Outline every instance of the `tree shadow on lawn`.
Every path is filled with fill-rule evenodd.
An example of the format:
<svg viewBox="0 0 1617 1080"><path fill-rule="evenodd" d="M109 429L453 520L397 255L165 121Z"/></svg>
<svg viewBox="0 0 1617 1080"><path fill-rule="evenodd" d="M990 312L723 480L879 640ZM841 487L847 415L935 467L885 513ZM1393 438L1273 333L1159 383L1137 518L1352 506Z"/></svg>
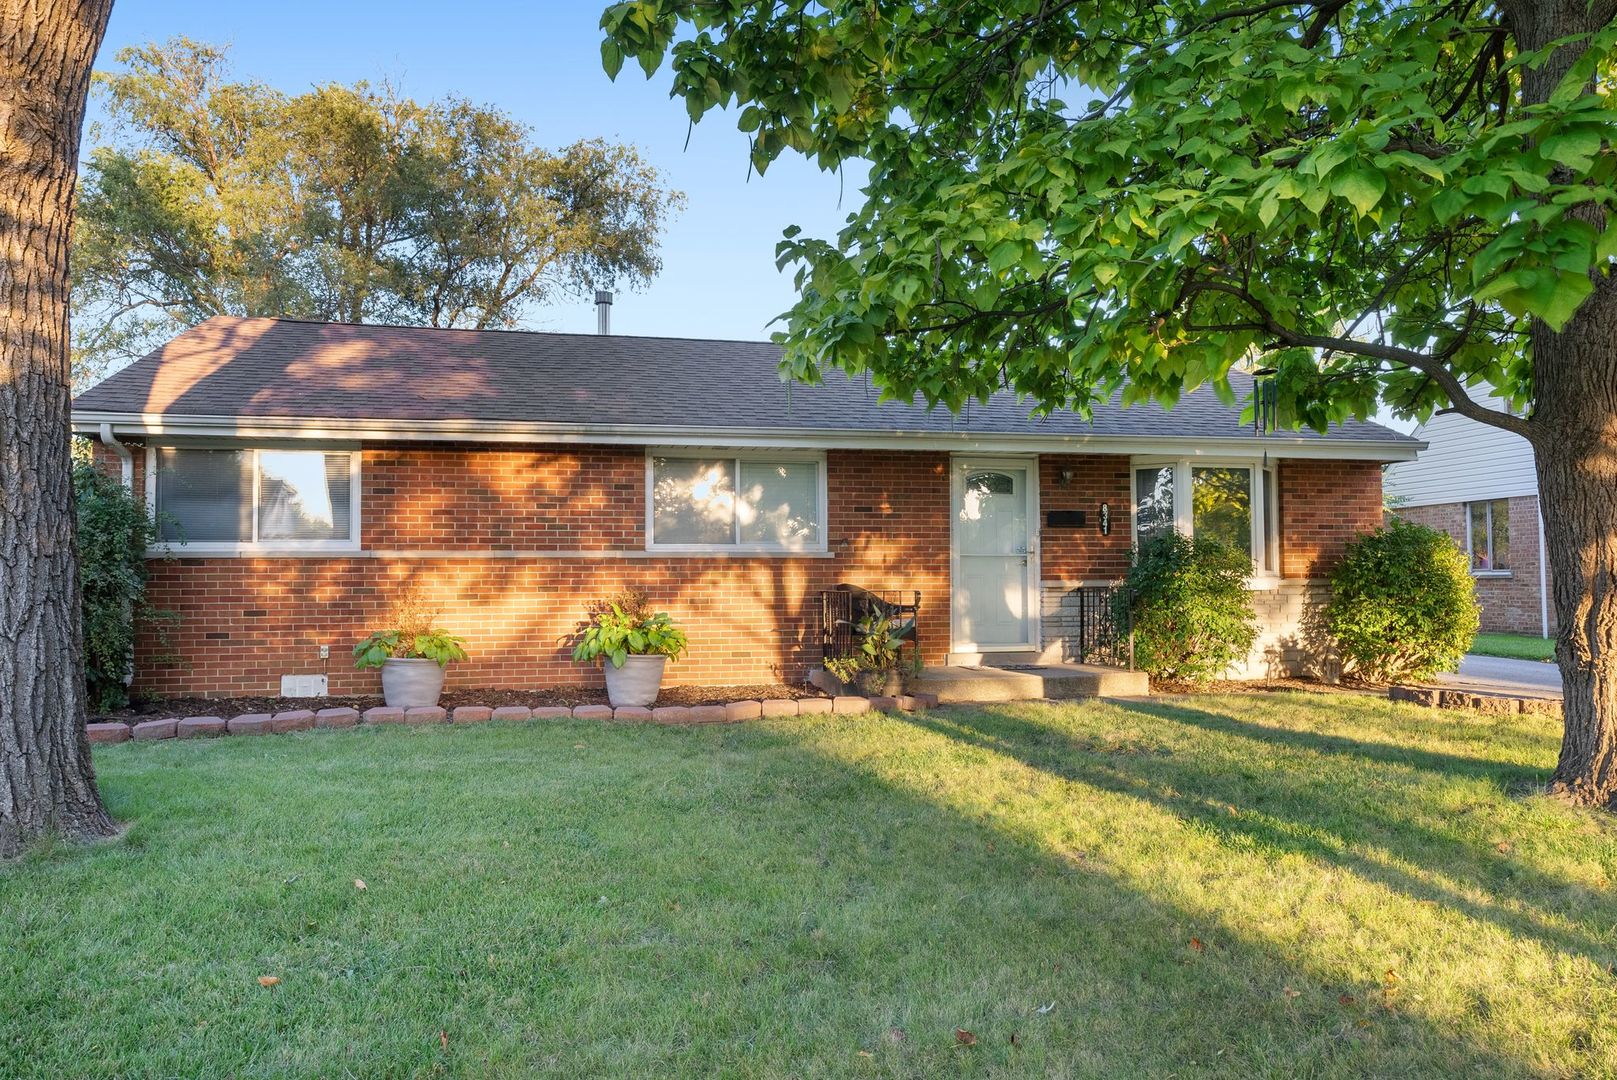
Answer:
<svg viewBox="0 0 1617 1080"><path fill-rule="evenodd" d="M1548 782L1550 769L1418 748L1413 746L1291 728L1245 720L1176 703L1115 699L1108 703L1135 713L1166 719L1226 735L1243 736L1299 751L1346 755L1381 764L1428 770L1448 776L1460 776L1512 783L1527 781ZM1356 698L1344 698L1351 704Z"/></svg>
<svg viewBox="0 0 1617 1080"><path fill-rule="evenodd" d="M1445 754L1415 751L1406 754L1387 744L1367 743L1368 753L1353 753L1351 739L1285 730L1181 706L1118 701L1109 704L1128 712L1229 737L1237 743L1218 756L1146 748L1143 752L1107 752L1057 728L1026 720L1013 710L994 708L949 709L906 717L912 724L999 753L1012 755L1030 767L1072 782L1146 801L1210 831L1227 845L1259 847L1333 864L1412 899L1438 904L1562 952L1582 956L1603 970L1617 960L1617 945L1598 936L1611 925L1568 918L1567 912L1537 910L1529 899L1565 896L1568 885L1489 846L1464 842L1422 823L1421 817L1439 817L1444 812L1427 804L1422 776L1399 777L1396 767L1441 771ZM1361 794L1364 787L1337 773L1310 770L1306 754L1320 751L1337 756L1351 753L1378 768L1397 796L1370 801ZM1455 757L1456 774L1502 789L1540 771L1502 764L1490 768L1476 759ZM1254 739L1301 752L1294 768L1247 765L1238 744ZM1451 886L1419 877L1393 864L1360 853L1364 846L1378 847L1389 855L1448 879Z"/></svg>
<svg viewBox="0 0 1617 1080"><path fill-rule="evenodd" d="M1467 1036L1405 1004L1369 1006L1379 967L1352 984L1245 925L1240 913L1193 910L1106 868L1070 858L974 804L978 751L962 760L957 743L1036 760L1057 777L1049 730L997 714L977 729L952 715L717 729L606 728L578 723L328 733L114 749L103 774L120 812L136 815L137 846L91 854L66 851L0 879L0 951L33 956L27 976L0 970L0 999L27 1000L26 1017L0 1018L0 1042L44 1072L520 1072L527 1069L630 1075L1016 1072L1037 1075L1542 1074L1532 1055ZM150 893L159 868L163 902L139 915L158 943L136 935L64 961L48 946L75 932L94 939L107 913ZM83 1025L94 1051L63 1056L63 1024ZM271 1013L252 978L270 964L282 978ZM251 873L217 853L228 842L253 852ZM116 986L130 970L164 972L164 982ZM1102 786L1124 780L1086 765L1072 768ZM1047 783L1018 802L1072 797ZM371 886L362 894L348 881L361 867ZM214 1020L212 1041L194 1027L199 1015ZM974 1033L975 1046L956 1042L955 1027Z"/></svg>

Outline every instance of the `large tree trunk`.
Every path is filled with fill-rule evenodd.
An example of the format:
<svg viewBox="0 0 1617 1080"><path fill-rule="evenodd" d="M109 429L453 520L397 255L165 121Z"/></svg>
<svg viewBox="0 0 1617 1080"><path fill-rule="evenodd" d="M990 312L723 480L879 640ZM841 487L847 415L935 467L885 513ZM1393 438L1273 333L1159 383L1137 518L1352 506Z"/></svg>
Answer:
<svg viewBox="0 0 1617 1080"><path fill-rule="evenodd" d="M1560 333L1536 321L1530 330L1534 377L1533 439L1546 546L1559 629L1556 654L1563 681L1565 725L1553 788L1582 804L1617 809L1617 282L1598 269L1590 274L1596 291ZM1617 0L1514 0L1504 5L1510 30L1520 49L1531 50L1599 29L1617 16ZM1522 71L1522 99L1525 104L1545 102L1583 49L1576 41L1553 51L1544 63ZM1584 207L1573 210L1599 231L1606 225L1604 213Z"/></svg>
<svg viewBox="0 0 1617 1080"><path fill-rule="evenodd" d="M79 142L91 66L110 12L112 0L0 0L0 297L7 310L0 333L0 858L15 854L29 841L48 832L83 838L110 835L114 828L97 792L84 725L81 620L69 447L68 246Z"/></svg>
<svg viewBox="0 0 1617 1080"><path fill-rule="evenodd" d="M1534 332L1536 460L1546 544L1559 629L1556 652L1563 680L1565 731L1554 786L1580 803L1617 808L1617 283L1608 278L1561 333Z"/></svg>

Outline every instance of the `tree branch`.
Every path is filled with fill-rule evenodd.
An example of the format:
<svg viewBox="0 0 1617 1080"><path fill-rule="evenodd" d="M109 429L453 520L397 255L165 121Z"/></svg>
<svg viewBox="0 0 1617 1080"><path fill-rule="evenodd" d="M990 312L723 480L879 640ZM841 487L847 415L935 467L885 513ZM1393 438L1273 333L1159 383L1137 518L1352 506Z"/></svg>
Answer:
<svg viewBox="0 0 1617 1080"><path fill-rule="evenodd" d="M1250 308L1262 324L1262 328L1281 344L1368 357L1413 368L1427 374L1449 397L1453 411L1470 419L1514 433L1533 442L1537 431L1527 419L1490 409L1472 400L1458 377L1446 365L1444 358L1455 346L1438 355L1391 345L1332 336L1302 333L1281 323L1248 291L1236 285L1215 281L1187 282L1180 295L1188 310L1196 294L1203 292L1216 292L1234 297Z"/></svg>

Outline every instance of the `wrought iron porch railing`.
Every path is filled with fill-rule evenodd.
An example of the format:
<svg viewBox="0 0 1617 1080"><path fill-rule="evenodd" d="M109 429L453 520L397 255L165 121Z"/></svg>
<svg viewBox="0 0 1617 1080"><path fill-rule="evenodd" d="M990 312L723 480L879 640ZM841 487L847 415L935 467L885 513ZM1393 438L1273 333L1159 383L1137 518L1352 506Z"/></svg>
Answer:
<svg viewBox="0 0 1617 1080"><path fill-rule="evenodd" d="M1082 586L1068 594L1075 604L1062 604L1066 609L1076 609L1076 619L1065 619L1064 634L1075 647L1077 658L1081 663L1097 663L1134 668L1133 635L1128 605L1123 602L1126 587L1120 582Z"/></svg>

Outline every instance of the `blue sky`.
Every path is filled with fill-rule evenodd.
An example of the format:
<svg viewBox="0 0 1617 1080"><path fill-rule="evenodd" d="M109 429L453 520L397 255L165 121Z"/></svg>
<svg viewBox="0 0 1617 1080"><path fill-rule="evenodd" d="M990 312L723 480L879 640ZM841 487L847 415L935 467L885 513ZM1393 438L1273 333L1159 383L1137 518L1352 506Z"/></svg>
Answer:
<svg viewBox="0 0 1617 1080"><path fill-rule="evenodd" d="M799 158L781 159L763 176L748 176L747 143L728 115L712 114L688 135L683 103L669 99L666 67L648 83L637 65L627 64L615 83L600 70L597 21L606 0L548 0L527 4L464 0L453 3L307 2L287 0L271 4L138 0L118 0L99 60L106 67L119 48L178 35L229 46L236 73L293 93L320 82L392 79L406 95L424 100L454 94L503 109L533 127L536 142L552 147L595 136L634 144L690 201L664 237L664 270L647 290L619 296L613 312L613 331L626 334L758 339L794 299L789 276L774 269L774 247L787 225L798 224L810 235L831 236L859 201L859 175L844 183ZM568 302L537 310L531 322L535 329L594 332L595 312L589 304Z"/></svg>

